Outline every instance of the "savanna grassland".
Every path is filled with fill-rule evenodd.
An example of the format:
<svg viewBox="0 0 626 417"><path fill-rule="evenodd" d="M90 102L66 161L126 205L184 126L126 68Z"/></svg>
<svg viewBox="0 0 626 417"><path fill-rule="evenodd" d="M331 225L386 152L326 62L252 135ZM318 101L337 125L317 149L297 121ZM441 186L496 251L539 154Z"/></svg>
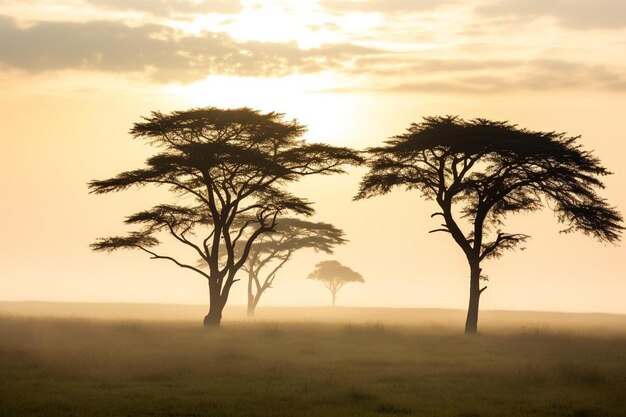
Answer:
<svg viewBox="0 0 626 417"><path fill-rule="evenodd" d="M626 316L487 312L481 317L481 334L469 337L462 334L462 312L449 310L337 309L267 309L256 321L245 321L235 308L226 312L234 318L225 321L222 329L207 331L197 321L190 321L188 315L198 307L163 307L157 320L148 320L140 306L128 306L127 320L116 317L122 307L109 306L91 307L101 313L90 319L76 314L55 315L50 305L3 305L0 311L0 415L5 416L469 416L626 416ZM32 318L20 311L47 310L50 314ZM169 310L183 312L167 322L163 317ZM146 307L147 311L157 312L157 306Z"/></svg>

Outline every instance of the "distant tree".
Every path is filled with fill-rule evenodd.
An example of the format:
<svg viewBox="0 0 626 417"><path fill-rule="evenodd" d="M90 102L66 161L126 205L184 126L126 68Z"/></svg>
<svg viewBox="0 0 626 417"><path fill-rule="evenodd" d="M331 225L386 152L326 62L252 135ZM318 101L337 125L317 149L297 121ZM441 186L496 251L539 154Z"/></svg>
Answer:
<svg viewBox="0 0 626 417"><path fill-rule="evenodd" d="M500 257L505 250L512 249L526 241L529 236L517 233L506 233L501 230L505 218L514 213L539 210L546 201L556 214L559 221L567 225L563 232L580 231L605 242L617 242L623 230L621 214L596 193L604 187L599 178L610 173L591 152L583 150L577 142L578 137L569 137L562 133L530 131L505 122L497 122L481 119L466 121L457 117L426 117L422 123L412 124L406 132L387 141L385 146L370 148L370 170L362 180L356 200L389 193L396 186L419 191L426 199L435 200L441 209L430 217L440 216L444 223L432 232L448 232L464 253L470 268L470 298L465 329L466 333L476 333L480 295L487 287L480 288L481 262L486 259Z"/></svg>
<svg viewBox="0 0 626 417"><path fill-rule="evenodd" d="M252 246L248 257L242 268L248 275L248 296L247 311L249 316L253 316L260 299L264 292L272 287L278 272L292 257L295 252L305 249L312 249L317 252L323 252L331 255L335 246L346 243L343 232L330 224L321 222L311 222L295 218L282 218L277 220L275 230L270 233L263 234Z"/></svg>
<svg viewBox="0 0 626 417"><path fill-rule="evenodd" d="M336 302L337 294L342 287L351 282L356 282L363 283L364 281L363 277L358 273L336 261L324 261L316 264L314 271L309 274L307 278L315 280L321 281L332 294L332 305L335 306Z"/></svg>
<svg viewBox="0 0 626 417"><path fill-rule="evenodd" d="M169 187L178 204L163 204L127 217L126 223L144 227L123 237L100 238L90 246L96 251L110 251L123 248L138 249L150 255L152 259L166 259L203 277L208 281L210 306L204 321L205 326L219 326L224 308L237 273L244 265L255 241L263 234L274 230L277 217L288 212L306 216L314 212L310 202L289 193L284 186L308 175L342 173L344 164L362 163L361 157L352 149L307 143L301 138L306 128L295 121L287 122L278 112L262 113L246 108L224 110L211 107L166 114L154 112L142 122L136 123L130 132L135 138L142 138L159 148L160 152L147 160L144 168L122 173L111 179L92 181L89 186L92 193L102 194L150 184ZM158 252L159 241L158 236L161 232L168 234L206 262L203 269Z"/></svg>

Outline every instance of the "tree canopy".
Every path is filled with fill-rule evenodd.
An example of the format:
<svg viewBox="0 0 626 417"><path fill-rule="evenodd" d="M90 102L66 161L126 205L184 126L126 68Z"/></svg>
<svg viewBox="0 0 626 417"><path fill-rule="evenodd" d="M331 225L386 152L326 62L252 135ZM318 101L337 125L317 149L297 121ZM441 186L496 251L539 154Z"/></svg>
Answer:
<svg viewBox="0 0 626 417"><path fill-rule="evenodd" d="M622 215L597 193L604 188L601 177L611 174L590 151L585 151L578 142L579 137L555 132L535 132L504 122L496 122L483 119L466 120L453 116L425 118L422 122L412 124L405 133L387 140L383 146L368 149L370 170L362 180L356 200L389 193L395 186L418 191L427 199L436 201L440 209L431 216L441 216L443 223L431 232L448 232L467 257L471 271L470 307L467 330L473 333L477 321L478 299L484 289L479 289L480 262L485 259L501 256L503 251L514 248L527 240L528 234L503 232L505 218L514 213L534 211L547 205L554 211L559 222L564 224L563 232L581 231L604 242L617 242L623 230Z"/></svg>
<svg viewBox="0 0 626 417"><path fill-rule="evenodd" d="M302 177L317 174L325 175L343 173L345 164L359 164L363 162L359 154L348 148L308 142L301 138L307 129L296 121L285 121L282 114L273 112L263 113L248 108L224 109L209 107L166 113L154 112L130 130L134 138L146 140L160 151L147 160L145 167L122 173L110 179L91 181L89 186L92 193L101 194L125 190L131 187L151 185L168 187L176 204L163 204L127 217L126 223L141 227L127 235L98 239L92 246L93 250L108 251L123 248L138 248L158 259L167 259L182 267L195 271L208 280L211 306L204 324L218 324L237 271L242 268L256 239L263 234L274 230L277 218L286 213L308 216L314 213L311 202L290 193L286 186ZM181 262L156 250L160 243L160 232L165 232L198 255L207 264L202 268Z"/></svg>
<svg viewBox="0 0 626 417"><path fill-rule="evenodd" d="M349 282L357 282L361 283L365 282L362 275L343 265L337 261L331 260L318 263L313 271L306 278L319 281L323 283L331 293L333 306L335 306L338 291Z"/></svg>

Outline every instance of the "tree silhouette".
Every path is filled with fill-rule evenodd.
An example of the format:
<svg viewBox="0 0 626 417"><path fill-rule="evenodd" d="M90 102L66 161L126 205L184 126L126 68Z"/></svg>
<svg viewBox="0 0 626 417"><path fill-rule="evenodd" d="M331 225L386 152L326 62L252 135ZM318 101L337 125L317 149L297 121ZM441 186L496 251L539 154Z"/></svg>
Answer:
<svg viewBox="0 0 626 417"><path fill-rule="evenodd" d="M356 200L387 193L396 186L419 191L426 199L435 200L441 209L430 217L440 216L444 223L432 232L448 232L465 254L470 268L470 296L465 330L468 334L477 332L479 299L486 286L480 289L481 262L486 259L500 257L505 250L512 249L526 241L530 237L524 234L502 232L503 221L510 214L541 209L547 201L560 222L566 224L565 232L580 231L605 242L617 242L623 229L621 214L596 193L604 187L599 178L611 174L591 152L583 150L577 142L578 137L569 137L562 133L530 131L505 122L497 122L481 119L466 121L457 117L426 117L422 123L412 124L406 132L387 141L385 146L370 148L370 170L362 180Z"/></svg>
<svg viewBox="0 0 626 417"><path fill-rule="evenodd" d="M335 306L338 291L349 282L358 282L363 283L364 281L363 277L358 273L336 261L324 261L316 264L314 271L309 274L307 278L319 281L321 281L331 293L332 297L332 305Z"/></svg>
<svg viewBox="0 0 626 417"><path fill-rule="evenodd" d="M146 167L122 173L111 179L92 181L89 186L92 193L102 194L150 184L169 187L178 204L163 204L127 217L125 223L144 227L125 236L99 239L90 246L96 251L110 251L123 248L139 249L156 259L165 259L204 277L208 281L210 306L204 321L205 326L219 326L224 308L237 273L244 265L254 242L263 234L274 230L278 216L287 212L307 216L314 212L310 202L287 192L286 185L308 175L342 173L344 164L362 163L361 157L352 149L307 143L301 138L306 128L295 121L286 122L278 112L263 113L247 108L225 110L210 107L164 114L156 111L129 131L136 138L141 138L158 147L160 152L146 160ZM204 267L194 266L156 251L160 241L157 236L162 232L168 234L206 262Z"/></svg>
<svg viewBox="0 0 626 417"><path fill-rule="evenodd" d="M347 243L343 237L345 233L332 225L324 222L311 222L295 218L279 218L276 223L274 232L264 234L253 244L248 257L242 268L248 275L248 294L247 311L249 316L253 316L260 299L264 292L272 287L278 272L292 257L295 252L305 249L312 249L317 252L332 254L335 246Z"/></svg>

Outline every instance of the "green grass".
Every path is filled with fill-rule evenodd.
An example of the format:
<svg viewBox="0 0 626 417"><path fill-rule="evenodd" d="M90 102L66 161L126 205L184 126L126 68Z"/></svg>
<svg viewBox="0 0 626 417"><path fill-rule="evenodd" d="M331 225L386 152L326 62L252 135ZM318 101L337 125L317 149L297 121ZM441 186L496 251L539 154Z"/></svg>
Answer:
<svg viewBox="0 0 626 417"><path fill-rule="evenodd" d="M110 322L81 319L5 317L0 317L0 416L9 416L299 416L442 416L465 417L488 416L567 416L571 417L626 416L626 336L625 332L591 333L537 328L491 329L475 337L464 337L456 327L407 325L274 322L229 322L221 330L207 331L193 323Z"/></svg>

